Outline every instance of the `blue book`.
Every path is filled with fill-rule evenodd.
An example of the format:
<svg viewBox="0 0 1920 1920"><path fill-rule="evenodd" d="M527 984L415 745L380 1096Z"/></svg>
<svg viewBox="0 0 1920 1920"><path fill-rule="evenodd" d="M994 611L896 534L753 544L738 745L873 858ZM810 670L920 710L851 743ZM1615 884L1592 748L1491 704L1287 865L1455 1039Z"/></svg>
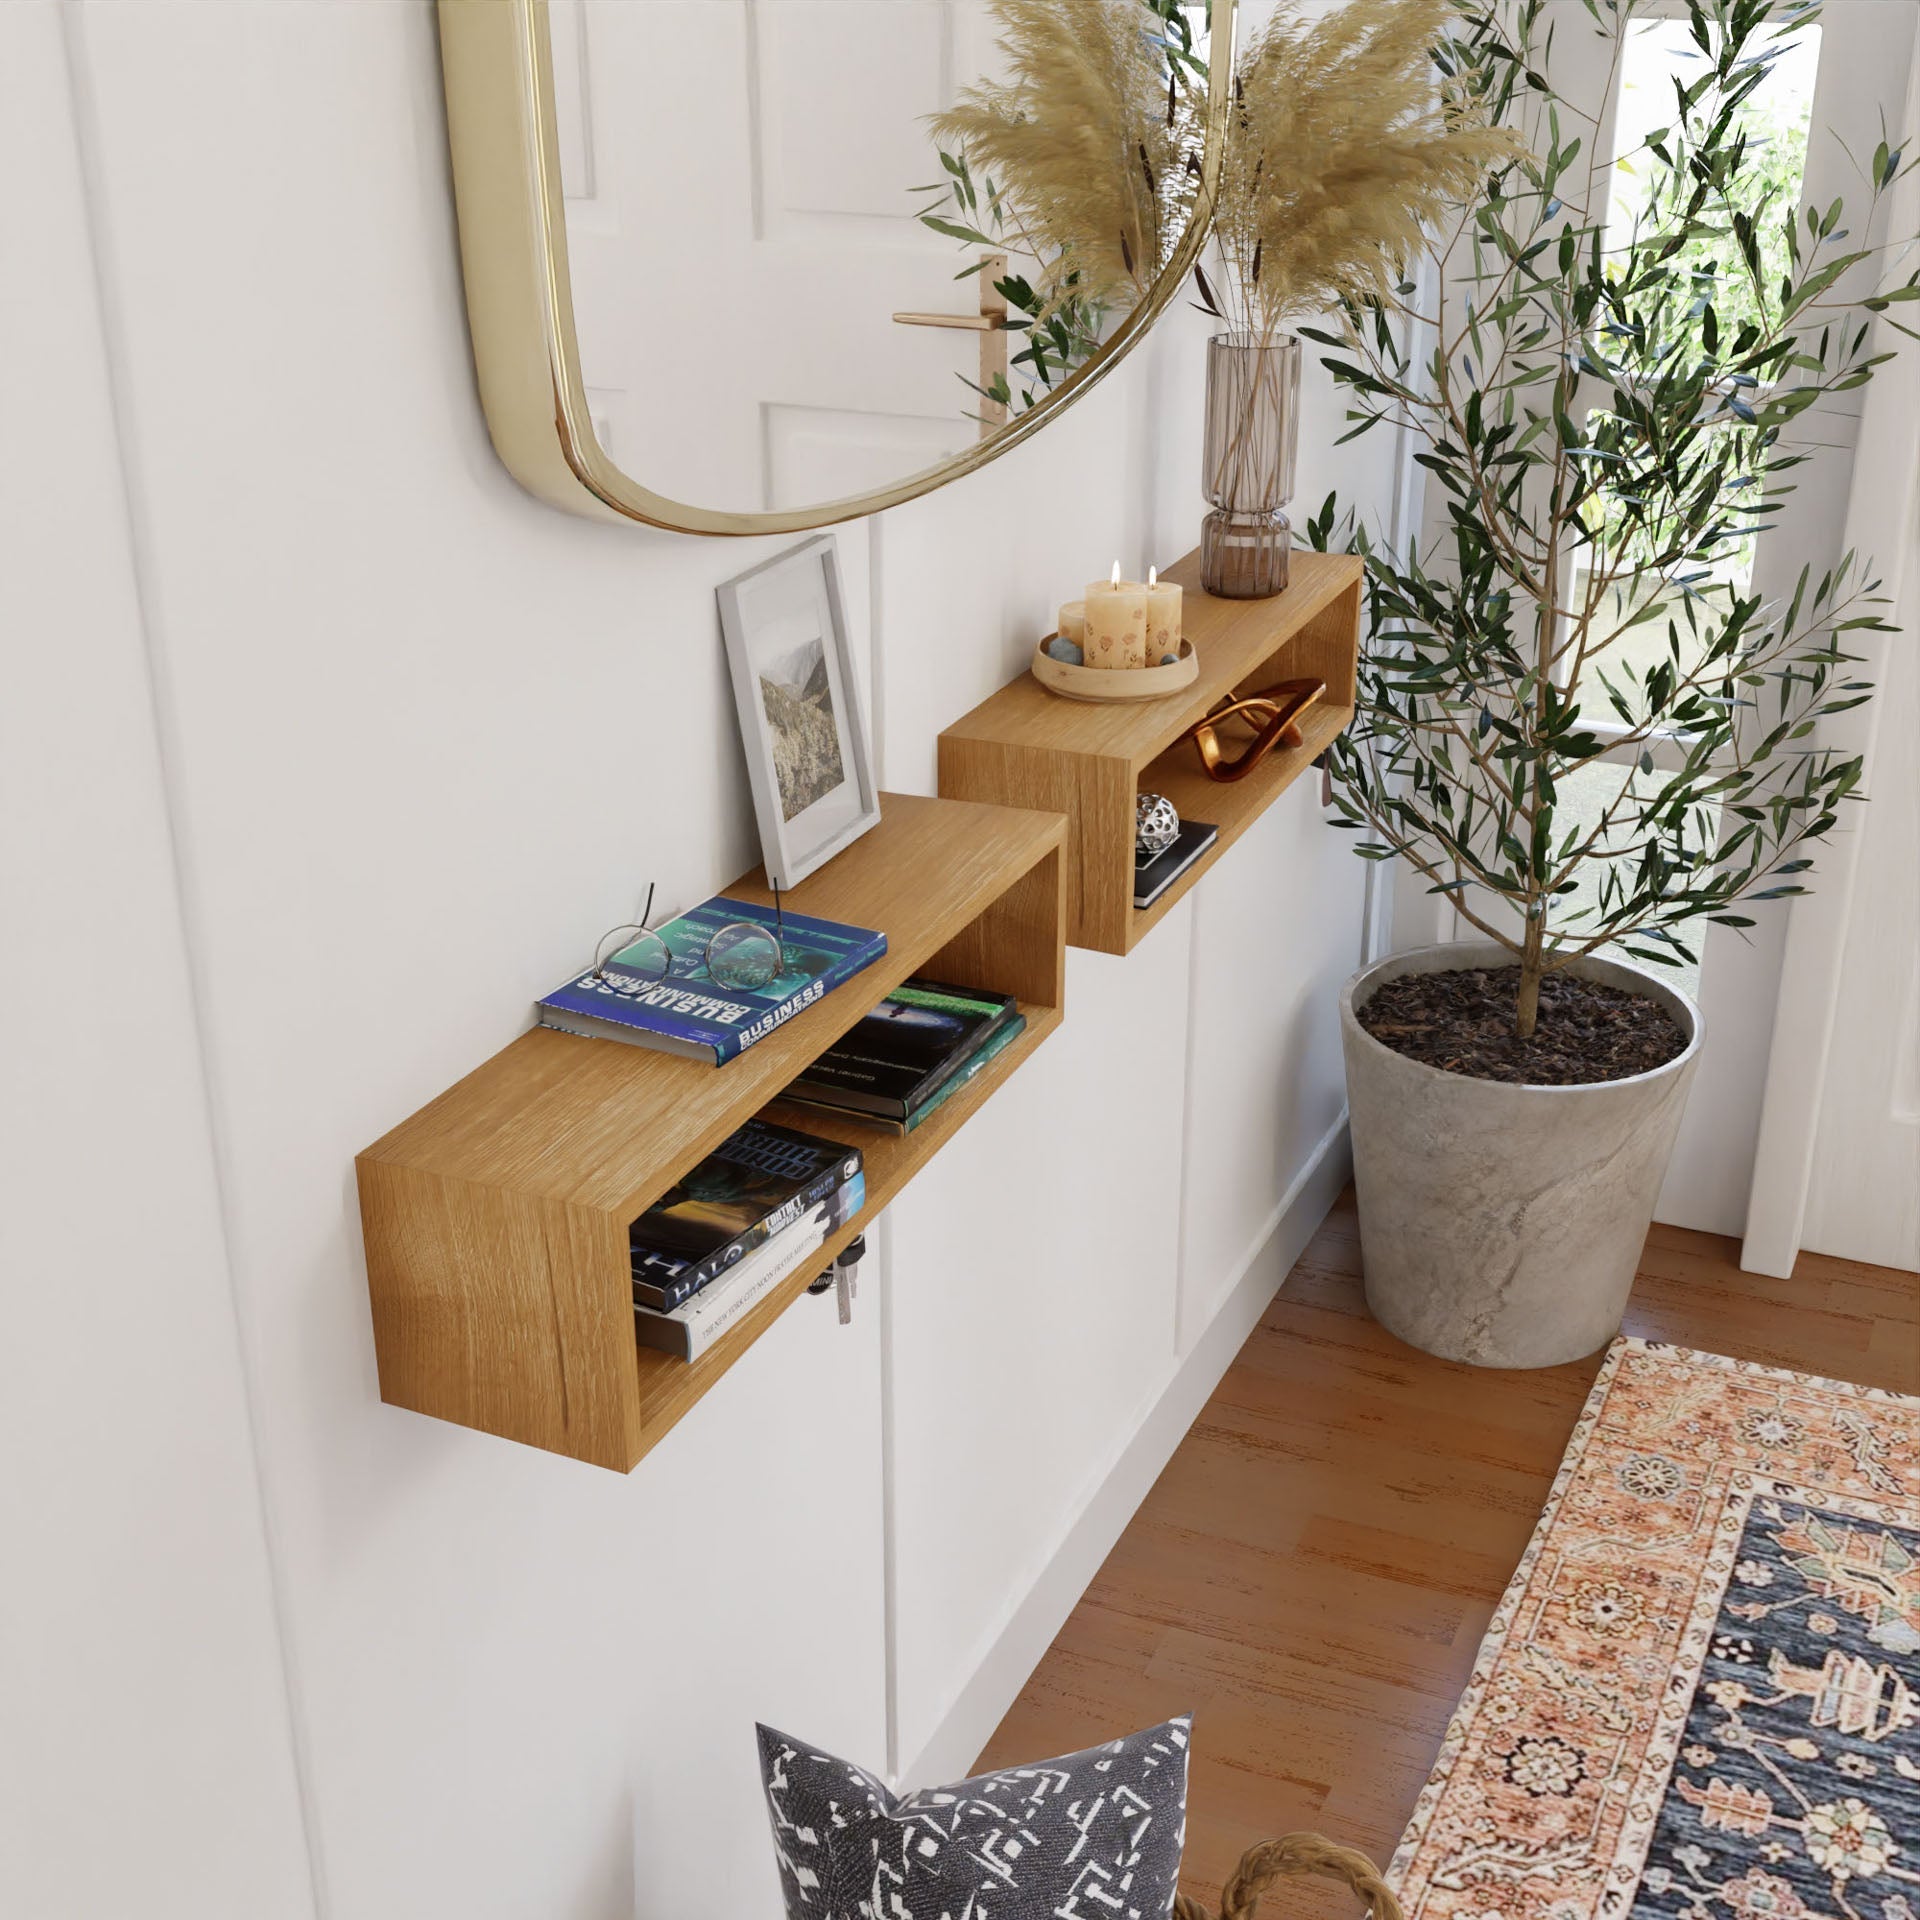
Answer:
<svg viewBox="0 0 1920 1920"><path fill-rule="evenodd" d="M632 948L622 948L605 963L612 985L587 971L536 1003L539 1024L590 1037L615 1039L722 1065L886 953L886 936L881 932L787 912L777 919L774 908L718 896L657 930L674 956L672 977L654 984L624 962ZM722 926L742 922L757 924L782 935L787 967L763 989L724 987L710 979L704 959L710 939Z"/></svg>

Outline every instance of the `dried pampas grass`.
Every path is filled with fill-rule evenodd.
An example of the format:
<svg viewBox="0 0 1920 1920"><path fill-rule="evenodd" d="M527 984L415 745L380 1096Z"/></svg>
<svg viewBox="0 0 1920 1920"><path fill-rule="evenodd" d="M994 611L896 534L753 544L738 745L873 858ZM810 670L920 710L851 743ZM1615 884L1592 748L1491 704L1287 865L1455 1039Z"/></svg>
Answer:
<svg viewBox="0 0 1920 1920"><path fill-rule="evenodd" d="M1389 297L1432 227L1479 191L1488 174L1523 151L1518 137L1492 124L1469 83L1472 59L1441 58L1453 31L1472 17L1466 0L1349 0L1332 12L1309 16L1309 0L1283 0L1237 60L1227 138L1210 219L1218 285L1201 274L1200 297L1231 329L1265 340L1291 321L1347 302ZM934 137L984 179L1005 239L1034 258L1041 320L1073 298L1093 309L1132 307L1152 286L1194 214L1200 187L1205 108L1187 72L1167 58L1157 0L992 0L1009 79L963 91L953 109L931 120Z"/></svg>
<svg viewBox="0 0 1920 1920"><path fill-rule="evenodd" d="M1043 316L1072 296L1095 305L1130 306L1152 285L1187 222L1195 173L1186 163L1197 135L1180 88L1170 87L1164 54L1150 36L1154 16L1136 0L995 0L1009 80L962 91L954 107L930 122L937 142L964 152L972 169L994 181L1009 237L1036 258Z"/></svg>
<svg viewBox="0 0 1920 1920"><path fill-rule="evenodd" d="M1277 11L1238 61L1231 124L1215 211L1215 235L1226 286L1210 301L1232 328L1267 339L1292 318L1391 293L1431 225L1478 190L1488 173L1520 151L1515 138L1486 119L1459 91L1443 87L1433 56L1459 12L1454 0L1352 0L1331 14L1308 19L1301 0L1281 0Z"/></svg>

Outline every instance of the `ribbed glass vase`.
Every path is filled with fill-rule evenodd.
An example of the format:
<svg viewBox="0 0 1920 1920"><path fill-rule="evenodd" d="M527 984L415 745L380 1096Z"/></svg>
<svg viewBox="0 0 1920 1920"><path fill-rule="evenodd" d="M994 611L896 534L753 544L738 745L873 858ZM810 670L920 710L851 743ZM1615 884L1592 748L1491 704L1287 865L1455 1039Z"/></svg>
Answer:
<svg viewBox="0 0 1920 1920"><path fill-rule="evenodd" d="M1297 336L1228 332L1208 341L1203 485L1213 509L1202 524L1201 581L1207 593L1230 598L1261 598L1278 594L1287 586L1292 530L1284 508L1294 492L1301 343Z"/></svg>

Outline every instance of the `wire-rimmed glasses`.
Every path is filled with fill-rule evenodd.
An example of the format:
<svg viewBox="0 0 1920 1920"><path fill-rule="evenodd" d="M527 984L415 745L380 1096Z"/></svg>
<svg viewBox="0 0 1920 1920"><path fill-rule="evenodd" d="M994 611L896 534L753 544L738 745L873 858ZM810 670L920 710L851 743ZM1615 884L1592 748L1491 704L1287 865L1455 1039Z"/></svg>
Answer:
<svg viewBox="0 0 1920 1920"><path fill-rule="evenodd" d="M728 922L714 931L699 956L678 956L661 934L649 928L655 888L650 884L641 921L611 928L596 946L592 975L597 985L622 997L635 998L670 980L697 980L703 972L714 984L737 991L755 991L771 985L787 967L783 915L778 888L774 889L776 924L774 930L747 920ZM609 944L628 934L637 936L609 954Z"/></svg>

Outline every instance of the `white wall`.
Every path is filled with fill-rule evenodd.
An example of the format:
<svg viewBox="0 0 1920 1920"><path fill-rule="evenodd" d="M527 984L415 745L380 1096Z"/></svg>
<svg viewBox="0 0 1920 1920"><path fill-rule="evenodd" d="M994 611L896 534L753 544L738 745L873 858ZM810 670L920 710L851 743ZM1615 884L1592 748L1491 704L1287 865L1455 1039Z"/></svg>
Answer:
<svg viewBox="0 0 1920 1920"><path fill-rule="evenodd" d="M775 1892L748 1751L754 1713L903 1772L969 1757L1125 1512L1341 1172L1331 988L1357 960L1362 874L1302 790L1128 961L1072 955L1068 1024L894 1208L855 1328L798 1309L625 1481L379 1404L351 1175L353 1153L525 1026L528 1007L656 877L666 900L695 899L750 863L751 827L711 589L772 549L597 526L537 506L496 465L477 410L464 336L431 8L412 1L68 0L73 92L49 4L7 8L8 140L65 146L65 198L9 207L65 265L3 321L30 457L11 454L6 521L40 563L7 627L9 858L35 937L5 942L23 1043L18 1271L65 1282L22 1289L3 1432L23 1476L9 1596L36 1648L19 1834L0 1866L48 1915L608 1920L634 1912L770 1913ZM1197 537L1198 323L1186 315L1058 426L980 475L841 536L888 782L928 791L937 729L1014 673L1048 604L1120 555L1170 558ZM138 941L140 990L43 1032L53 983ZM1319 415L1303 449L1304 495L1342 478L1386 497L1385 439L1332 453ZM92 339L87 244L98 257L105 346Z"/></svg>
<svg viewBox="0 0 1920 1920"><path fill-rule="evenodd" d="M283 1674L194 1005L114 428L58 8L36 0L0 9L0 444L0 1049L0 1267L10 1318L0 1372L0 1909L20 1920L93 1920L94 1916L304 1915L312 1910Z"/></svg>

